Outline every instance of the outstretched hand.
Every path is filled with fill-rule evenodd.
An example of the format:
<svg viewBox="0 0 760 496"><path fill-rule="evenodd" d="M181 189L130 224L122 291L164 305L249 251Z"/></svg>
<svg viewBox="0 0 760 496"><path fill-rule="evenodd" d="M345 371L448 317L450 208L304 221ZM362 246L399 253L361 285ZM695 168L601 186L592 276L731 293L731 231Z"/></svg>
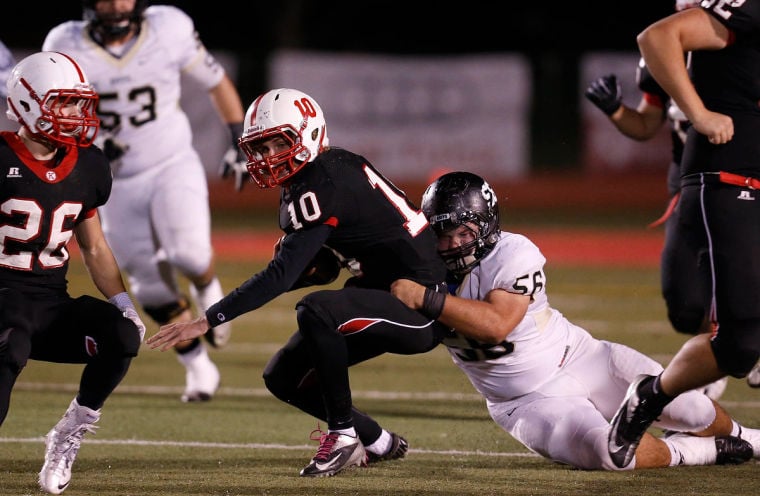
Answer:
<svg viewBox="0 0 760 496"><path fill-rule="evenodd" d="M146 344L152 349L160 348L160 351L165 351L184 341L188 341L205 334L209 328L209 324L204 315L188 322L179 322L162 325L158 332L146 340Z"/></svg>

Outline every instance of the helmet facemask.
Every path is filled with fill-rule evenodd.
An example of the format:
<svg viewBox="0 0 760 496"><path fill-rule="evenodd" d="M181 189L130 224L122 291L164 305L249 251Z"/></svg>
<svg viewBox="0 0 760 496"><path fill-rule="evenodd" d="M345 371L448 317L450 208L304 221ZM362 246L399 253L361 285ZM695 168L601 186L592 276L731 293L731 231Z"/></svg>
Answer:
<svg viewBox="0 0 760 496"><path fill-rule="evenodd" d="M89 23L89 29L95 39L101 43L105 43L123 38L134 28L139 28L143 18L143 12L147 8L148 0L136 0L133 10L129 12L114 13L106 14L98 14L96 7L97 0L83 0L83 19Z"/></svg>
<svg viewBox="0 0 760 496"><path fill-rule="evenodd" d="M40 106L42 114L35 124L33 131L59 143L83 146L91 145L98 131L99 121L95 114L98 99L94 92L89 93L78 90L53 90L49 91Z"/></svg>
<svg viewBox="0 0 760 496"><path fill-rule="evenodd" d="M246 164L249 173L257 185L262 188L272 188L285 181L303 167L309 160L311 154L303 145L299 135L289 124L244 137L239 142L239 147L245 154L248 160ZM287 150L271 155L260 152L260 143L280 137L288 146Z"/></svg>
<svg viewBox="0 0 760 496"><path fill-rule="evenodd" d="M57 52L39 52L28 57L17 64L8 80L7 117L27 129L32 136L57 146L74 145L86 147L92 144L98 131L100 122L96 115L98 95L87 81L81 69L71 58Z"/></svg>
<svg viewBox="0 0 760 496"><path fill-rule="evenodd" d="M320 107L311 97L297 90L285 88L280 88L263 93L249 106L244 119L244 132L237 144L247 158L246 166L254 182L261 188L271 188L285 183L327 148L329 141L326 134L326 123Z"/></svg>
<svg viewBox="0 0 760 496"><path fill-rule="evenodd" d="M444 220L439 217L437 220L431 220L431 224L438 235L445 234L450 237L462 238L471 237L471 241L463 242L458 246L446 249L439 249L438 252L450 272L460 276L467 274L490 252L499 237L498 229L493 230L492 223L473 212L468 212L463 215L458 215L456 221L452 221L450 214L442 214L450 216L448 220ZM464 228L464 233L460 228Z"/></svg>

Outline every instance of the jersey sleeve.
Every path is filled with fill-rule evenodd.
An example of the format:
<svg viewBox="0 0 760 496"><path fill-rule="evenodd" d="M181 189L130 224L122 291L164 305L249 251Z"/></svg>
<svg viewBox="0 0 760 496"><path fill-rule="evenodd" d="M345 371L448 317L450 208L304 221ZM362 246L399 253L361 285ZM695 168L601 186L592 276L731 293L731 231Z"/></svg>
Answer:
<svg viewBox="0 0 760 496"><path fill-rule="evenodd" d="M43 42L42 51L51 51L68 52L74 48L75 39L82 36L83 30L83 21L69 21L58 25L51 29L46 36Z"/></svg>
<svg viewBox="0 0 760 496"><path fill-rule="evenodd" d="M5 82L10 75L15 63L14 57L8 48L0 40L0 97L5 98L7 95Z"/></svg>
<svg viewBox="0 0 760 496"><path fill-rule="evenodd" d="M166 37L166 46L170 47L174 58L184 74L208 90L217 85L226 73L220 63L208 52L194 26L192 19L185 13L177 7L163 5L149 7L145 14L151 16L151 22L155 23L155 28L160 35Z"/></svg>
<svg viewBox="0 0 760 496"><path fill-rule="evenodd" d="M751 35L757 38L760 25L760 2L754 1L739 1L730 3L721 1L714 1L712 2L703 2L701 7L705 10L739 37ZM708 3L712 5L704 6Z"/></svg>
<svg viewBox="0 0 760 496"><path fill-rule="evenodd" d="M502 233L509 238L507 243L501 243L496 247L500 250L495 258L501 261L494 268L494 275L492 279L492 289L500 289L519 294L526 294L525 286L534 284L534 274L542 273L546 259L535 244L526 237L521 235L510 233Z"/></svg>

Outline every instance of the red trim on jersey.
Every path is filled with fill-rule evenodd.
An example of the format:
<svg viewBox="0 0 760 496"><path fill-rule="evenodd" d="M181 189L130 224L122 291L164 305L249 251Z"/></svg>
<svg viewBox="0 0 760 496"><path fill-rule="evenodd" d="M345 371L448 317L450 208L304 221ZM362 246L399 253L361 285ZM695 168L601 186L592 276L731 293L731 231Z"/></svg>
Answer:
<svg viewBox="0 0 760 496"><path fill-rule="evenodd" d="M78 160L78 148L74 146L66 145L66 150L64 156L59 165L53 168L47 166L53 161L49 160L40 160L35 158L28 149L18 134L8 131L1 132L1 134L22 163L23 163L40 179L48 183L54 184L59 182L66 178L73 170Z"/></svg>
<svg viewBox="0 0 760 496"><path fill-rule="evenodd" d="M660 97L656 94L644 92L643 96L644 100L649 104L660 108L664 108L664 103Z"/></svg>
<svg viewBox="0 0 760 496"><path fill-rule="evenodd" d="M338 331L342 334L347 335L362 331L377 323L381 322L382 319L354 319L339 326Z"/></svg>
<svg viewBox="0 0 760 496"><path fill-rule="evenodd" d="M334 228L338 226L339 222L337 218L333 216L332 216L325 221L324 224L334 227Z"/></svg>

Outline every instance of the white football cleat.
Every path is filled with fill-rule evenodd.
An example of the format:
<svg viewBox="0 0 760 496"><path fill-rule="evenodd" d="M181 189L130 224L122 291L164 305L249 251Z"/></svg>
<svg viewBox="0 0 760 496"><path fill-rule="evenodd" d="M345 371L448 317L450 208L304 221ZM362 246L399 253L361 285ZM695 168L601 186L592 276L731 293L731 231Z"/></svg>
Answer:
<svg viewBox="0 0 760 496"><path fill-rule="evenodd" d="M46 444L45 461L39 475L39 484L42 490L51 494L61 494L69 485L71 478L71 469L78 453L83 436L87 432L94 433L97 427L93 424L99 420L101 412L79 405L75 398L70 404L62 419L47 433L45 440Z"/></svg>
<svg viewBox="0 0 760 496"><path fill-rule="evenodd" d="M185 354L177 354L178 360L186 367L186 383L185 390L181 397L181 402L203 402L211 400L219 386L220 380L220 374L216 365L212 362L204 345L201 342L198 347L190 352Z"/></svg>

